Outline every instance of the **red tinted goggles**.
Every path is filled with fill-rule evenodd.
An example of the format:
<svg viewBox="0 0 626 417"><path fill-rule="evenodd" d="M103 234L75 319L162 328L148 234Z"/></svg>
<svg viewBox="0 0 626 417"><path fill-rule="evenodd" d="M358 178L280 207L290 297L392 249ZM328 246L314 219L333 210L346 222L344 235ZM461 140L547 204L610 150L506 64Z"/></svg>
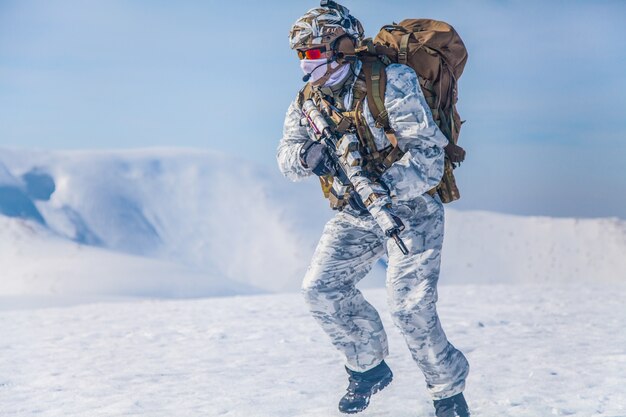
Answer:
<svg viewBox="0 0 626 417"><path fill-rule="evenodd" d="M299 50L297 52L300 59L309 59L313 60L318 59L325 57L326 47L324 46L320 46L322 47L309 49L303 51Z"/></svg>

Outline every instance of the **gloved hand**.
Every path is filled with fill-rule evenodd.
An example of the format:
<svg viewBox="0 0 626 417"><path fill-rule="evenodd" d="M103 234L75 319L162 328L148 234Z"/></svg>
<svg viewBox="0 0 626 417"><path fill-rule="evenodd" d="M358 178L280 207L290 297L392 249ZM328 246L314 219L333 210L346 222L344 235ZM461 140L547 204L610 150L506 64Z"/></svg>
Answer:
<svg viewBox="0 0 626 417"><path fill-rule="evenodd" d="M352 209L353 209L360 215L364 215L369 213L368 209L367 208L362 201L359 195L356 191L352 190L349 195L348 202Z"/></svg>
<svg viewBox="0 0 626 417"><path fill-rule="evenodd" d="M305 168L311 168L314 173L319 176L328 175L336 175L336 168L332 159L329 153L329 149L324 145L318 142L308 139L302 146L299 153L300 161Z"/></svg>

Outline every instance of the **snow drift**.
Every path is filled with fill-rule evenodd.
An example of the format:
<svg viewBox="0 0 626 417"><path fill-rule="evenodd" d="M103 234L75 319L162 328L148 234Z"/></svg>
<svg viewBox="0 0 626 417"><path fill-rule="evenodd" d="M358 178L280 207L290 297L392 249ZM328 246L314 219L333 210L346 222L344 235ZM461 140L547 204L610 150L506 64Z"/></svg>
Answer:
<svg viewBox="0 0 626 417"><path fill-rule="evenodd" d="M332 216L314 180L292 185L277 172L220 153L177 149L160 149L101 152L75 151L49 152L0 149L0 295L31 294L97 294L122 295L199 296L256 291L296 291L325 221ZM607 281L624 280L626 267L626 222L616 219L562 219L523 217L477 212L461 212L448 209L442 283ZM380 267L369 283L381 284L383 273Z"/></svg>
<svg viewBox="0 0 626 417"><path fill-rule="evenodd" d="M447 234L444 246L442 278L444 282L497 283L507 282L524 283L565 283L573 281L626 282L626 222L616 218L584 219L516 216L486 212L464 212L447 210Z"/></svg>

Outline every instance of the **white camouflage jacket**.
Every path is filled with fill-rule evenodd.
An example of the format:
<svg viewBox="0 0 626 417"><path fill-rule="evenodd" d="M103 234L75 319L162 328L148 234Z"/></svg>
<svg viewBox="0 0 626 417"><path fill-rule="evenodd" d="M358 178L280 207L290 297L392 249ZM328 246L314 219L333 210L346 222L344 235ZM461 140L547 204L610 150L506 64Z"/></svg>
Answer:
<svg viewBox="0 0 626 417"><path fill-rule="evenodd" d="M444 148L449 142L433 120L432 114L422 92L415 72L407 65L393 64L386 67L387 82L384 103L389 116L390 125L394 130L401 150L405 152L402 158L396 162L382 174L380 179L389 188L392 199L403 201L411 200L423 194L437 185L442 178L444 166ZM301 123L302 113L295 99L287 111L283 131L283 136L277 149L277 158L280 171L289 179L296 181L312 175L312 171L302 166L299 157L300 146L308 139L316 140L313 132ZM382 129L375 127L374 121L366 102L363 107L365 117L375 139L378 151L391 145ZM351 97L346 97L345 102L347 106L351 101Z"/></svg>

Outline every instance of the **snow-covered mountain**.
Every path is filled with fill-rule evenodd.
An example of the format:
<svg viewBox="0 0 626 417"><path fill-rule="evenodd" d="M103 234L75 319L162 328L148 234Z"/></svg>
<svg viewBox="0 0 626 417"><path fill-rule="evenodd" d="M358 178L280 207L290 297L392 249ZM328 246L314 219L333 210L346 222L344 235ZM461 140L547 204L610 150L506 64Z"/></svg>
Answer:
<svg viewBox="0 0 626 417"><path fill-rule="evenodd" d="M306 234L316 225L321 228L324 221L313 206L296 207L305 193L282 179L278 173L265 172L251 164L218 153L165 149L159 150L103 152L33 152L4 150L0 152L0 212L13 218L3 220L13 224L10 236L6 225L0 233L0 243L4 248L0 256L3 273L1 293L14 293L15 287L25 292L45 290L53 285L28 289L24 267L35 262L40 263L40 253L19 252L13 241L35 233L43 246L58 247L62 242L70 248L80 245L81 250L100 248L110 256L129 255L136 259L165 261L205 275L205 279L215 282L233 281L272 291L296 288L303 269L303 259L310 256L315 244ZM104 259L88 265L79 256L69 257L59 250L58 262L66 273L89 280L94 271L111 262ZM53 273L57 267L39 270L41 276ZM171 273L170 279L177 283L181 274ZM197 295L211 295L213 292L200 291ZM322 201L317 206L323 211Z"/></svg>
<svg viewBox="0 0 626 417"><path fill-rule="evenodd" d="M571 218L527 217L485 212L470 212L447 210L447 232L445 244L442 276L443 282L500 283L566 283L574 281L615 282L626 282L626 221L615 218L581 219Z"/></svg>
<svg viewBox="0 0 626 417"><path fill-rule="evenodd" d="M299 288L301 279L325 221L332 216L314 180L293 185L276 172L230 156L212 152L176 149L158 149L127 151L32 151L1 149L0 160L0 295L31 294L81 294L195 296L262 291L293 291ZM624 281L626 276L626 222L616 219L562 219L523 217L481 212L461 212L449 209L442 278L442 283L531 282L568 282L573 280ZM385 272L380 266L369 280L370 285L381 284Z"/></svg>

